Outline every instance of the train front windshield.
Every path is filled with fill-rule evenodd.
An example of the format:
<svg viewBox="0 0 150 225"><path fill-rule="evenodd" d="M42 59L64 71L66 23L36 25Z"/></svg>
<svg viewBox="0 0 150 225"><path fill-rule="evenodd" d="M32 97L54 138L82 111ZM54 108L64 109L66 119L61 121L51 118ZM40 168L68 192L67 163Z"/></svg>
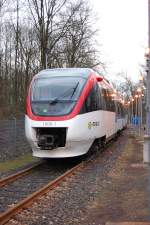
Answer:
<svg viewBox="0 0 150 225"><path fill-rule="evenodd" d="M79 97L84 86L86 81L84 78L78 77L53 77L49 78L38 78L34 80L31 91L31 105L32 111L35 115L44 116L60 116L69 114L73 109Z"/></svg>

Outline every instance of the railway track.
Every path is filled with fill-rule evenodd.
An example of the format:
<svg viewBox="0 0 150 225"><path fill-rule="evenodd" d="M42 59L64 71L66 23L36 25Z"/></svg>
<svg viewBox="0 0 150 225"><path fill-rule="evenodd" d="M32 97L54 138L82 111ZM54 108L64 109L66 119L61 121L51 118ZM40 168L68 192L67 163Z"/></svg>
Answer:
<svg viewBox="0 0 150 225"><path fill-rule="evenodd" d="M64 164L57 166L47 164L49 163L42 164L42 163L20 172L16 174L0 180L0 188L1 186L0 195L0 224L3 225L8 221L20 211L27 207L39 198L40 196L53 189L63 181L74 173L80 168L84 165L84 161L77 164L77 162L73 162L73 164L65 165Z"/></svg>
<svg viewBox="0 0 150 225"><path fill-rule="evenodd" d="M49 191L53 189L66 179L76 172L79 169L85 166L89 162L94 160L100 152L93 146L95 149L94 154L91 153L85 160L79 163L78 161L74 161L68 164L64 159L63 162L58 161L56 164L54 159L51 161L52 165L47 163L40 163L32 167L20 172L16 174L0 180L0 187L3 188L0 192L0 225L4 224L12 218L20 211L32 204L34 202L41 196L45 194ZM107 143L106 148L109 146L110 143Z"/></svg>
<svg viewBox="0 0 150 225"><path fill-rule="evenodd" d="M1 179L0 180L0 188L20 178L24 176L25 176L31 172L36 168L40 166L43 162L41 161L36 163L35 163L27 168L13 174L8 176Z"/></svg>

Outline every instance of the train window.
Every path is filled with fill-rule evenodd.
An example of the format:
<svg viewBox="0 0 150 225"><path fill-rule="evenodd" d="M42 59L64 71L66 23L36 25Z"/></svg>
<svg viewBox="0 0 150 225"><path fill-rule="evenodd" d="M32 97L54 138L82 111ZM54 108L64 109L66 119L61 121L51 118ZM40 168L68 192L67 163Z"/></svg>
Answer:
<svg viewBox="0 0 150 225"><path fill-rule="evenodd" d="M116 107L117 105L116 109L117 117L120 118L124 118L125 116L125 111L124 107L121 102L116 102Z"/></svg>
<svg viewBox="0 0 150 225"><path fill-rule="evenodd" d="M124 118L125 116L125 112L123 104L120 103L121 113L121 117Z"/></svg>
<svg viewBox="0 0 150 225"><path fill-rule="evenodd" d="M109 107L108 110L112 112L115 112L116 111L115 107L115 103L113 99L113 91L111 89L107 89L107 95Z"/></svg>
<svg viewBox="0 0 150 225"><path fill-rule="evenodd" d="M106 103L104 95L105 93L102 91L104 90L99 84L99 87L100 91L99 89L100 96L99 94L101 107L102 110L106 110Z"/></svg>
<svg viewBox="0 0 150 225"><path fill-rule="evenodd" d="M105 101L106 105L106 110L108 111L115 112L116 111L115 107L115 103L113 99L113 94L112 96L113 92L109 89L104 89L103 87L102 91L102 95Z"/></svg>
<svg viewBox="0 0 150 225"><path fill-rule="evenodd" d="M95 83L95 85L90 92L85 101L80 112L81 114L94 111L102 109L101 93L99 88L97 83L96 85Z"/></svg>
<svg viewBox="0 0 150 225"><path fill-rule="evenodd" d="M116 111L115 106L115 104L111 93L109 99L110 97L110 110L111 112L115 112Z"/></svg>
<svg viewBox="0 0 150 225"><path fill-rule="evenodd" d="M116 110L117 118L121 118L121 110L120 105L118 101L116 101Z"/></svg>
<svg viewBox="0 0 150 225"><path fill-rule="evenodd" d="M105 106L105 110L108 110L108 102L107 93L106 89L102 88L102 97L104 101Z"/></svg>
<svg viewBox="0 0 150 225"><path fill-rule="evenodd" d="M31 100L34 101L52 101L57 98L59 98L59 100L77 100L79 97L84 86L86 82L86 80L79 77L53 77L49 78L41 78L35 79L35 80L32 86L31 96Z"/></svg>
<svg viewBox="0 0 150 225"><path fill-rule="evenodd" d="M82 91L86 82L86 80L82 78L78 77L53 77L49 78L44 78L36 79L33 84L31 88L31 105L32 111L35 115L44 116L60 116L69 114L73 109L75 107L76 103L79 98Z"/></svg>

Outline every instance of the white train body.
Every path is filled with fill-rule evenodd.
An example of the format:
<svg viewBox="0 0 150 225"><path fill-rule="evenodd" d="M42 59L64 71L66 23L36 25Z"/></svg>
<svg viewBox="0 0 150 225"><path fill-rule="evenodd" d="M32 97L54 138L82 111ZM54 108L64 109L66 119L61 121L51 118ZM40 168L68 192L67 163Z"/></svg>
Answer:
<svg viewBox="0 0 150 225"><path fill-rule="evenodd" d="M27 99L27 113L25 117L25 126L26 136L33 152L33 156L44 158L59 158L80 156L81 155L86 154L95 140L108 140L127 125L127 118L122 105L116 96L112 87L110 84L91 69L76 69L78 68L71 69L67 69L45 70L36 75L32 81ZM49 90L54 89L53 94ZM48 85L49 80L53 81L49 83ZM64 81L59 83L58 81L63 81ZM70 79L71 82L67 81Z"/></svg>

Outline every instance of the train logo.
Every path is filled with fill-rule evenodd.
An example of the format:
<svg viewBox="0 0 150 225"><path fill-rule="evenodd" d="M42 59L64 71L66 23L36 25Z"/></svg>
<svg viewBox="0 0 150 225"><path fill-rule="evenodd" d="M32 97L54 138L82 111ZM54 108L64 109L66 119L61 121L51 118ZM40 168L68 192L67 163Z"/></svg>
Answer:
<svg viewBox="0 0 150 225"><path fill-rule="evenodd" d="M88 129L92 129L90 128L95 127L99 126L99 122L89 122L88 125Z"/></svg>

